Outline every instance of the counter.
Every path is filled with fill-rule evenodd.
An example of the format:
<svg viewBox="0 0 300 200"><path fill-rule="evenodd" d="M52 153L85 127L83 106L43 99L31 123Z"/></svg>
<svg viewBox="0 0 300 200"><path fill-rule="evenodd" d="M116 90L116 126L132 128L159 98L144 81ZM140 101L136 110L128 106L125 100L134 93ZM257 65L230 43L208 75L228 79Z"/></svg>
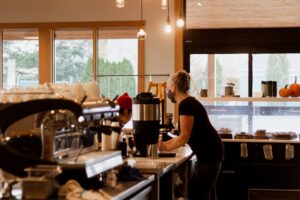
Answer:
<svg viewBox="0 0 300 200"><path fill-rule="evenodd" d="M218 195L218 199L222 200L233 199L267 199L266 194L268 196L278 197L278 199L291 199L290 196L295 194L290 190L299 190L300 186L300 176L299 172L300 166L300 142L298 138L290 140L264 139L222 139L224 144L225 154L221 172L219 176L217 188Z"/></svg>
<svg viewBox="0 0 300 200"><path fill-rule="evenodd" d="M142 172L147 173L156 173L157 175L161 175L168 172L169 171L176 168L188 160L192 157L192 152L191 148L187 145L184 146L179 148L175 150L171 151L172 152L176 153L176 157L160 157L156 159L151 158L147 157L132 157L126 160L131 162L135 162L134 167L135 167L141 170Z"/></svg>
<svg viewBox="0 0 300 200"><path fill-rule="evenodd" d="M99 189L99 193L105 197L105 199L117 200L126 199L136 198L138 199L146 197L150 199L174 199L174 185L173 176L175 171L189 161L192 156L192 152L189 146L187 145L171 152L177 153L175 157L163 157L155 159L150 158L146 157L131 157L125 160L135 162L134 167L140 169L146 179L141 181L137 181L119 182L114 186L106 186ZM16 188L14 188L14 195L17 199L21 199L22 194L21 190L20 185Z"/></svg>
<svg viewBox="0 0 300 200"><path fill-rule="evenodd" d="M100 189L99 192L106 198L104 199L117 200L121 200L138 196L145 195L145 196L150 193L152 189L151 186L155 179L155 175L147 175L145 180L141 181L137 181L119 182L116 186L112 187L107 186Z"/></svg>
<svg viewBox="0 0 300 200"><path fill-rule="evenodd" d="M252 143L300 143L300 140L297 138L293 139L290 139L292 140L287 139L283 140L285 139L278 140L280 139L222 139L223 142L235 142Z"/></svg>
<svg viewBox="0 0 300 200"><path fill-rule="evenodd" d="M181 192L178 191L176 187L176 191L180 197L188 197L189 170L189 166L190 168L189 162L192 157L192 151L188 145L179 148L171 152L177 153L175 157L160 157L155 159L147 157L132 157L126 160L129 162L133 162L135 167L141 170L143 174L155 174L155 180L153 186L153 193L151 199L159 200L169 199L171 200L176 198L175 192L175 186L174 176L181 180L181 185L177 186Z"/></svg>

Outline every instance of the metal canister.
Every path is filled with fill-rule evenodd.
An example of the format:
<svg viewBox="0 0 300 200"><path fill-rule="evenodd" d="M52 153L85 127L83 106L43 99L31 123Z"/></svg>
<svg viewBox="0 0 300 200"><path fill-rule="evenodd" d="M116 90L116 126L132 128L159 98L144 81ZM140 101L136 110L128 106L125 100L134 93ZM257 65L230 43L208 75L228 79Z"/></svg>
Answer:
<svg viewBox="0 0 300 200"><path fill-rule="evenodd" d="M267 95L267 86L266 81L261 81L261 89L262 97L266 97Z"/></svg>
<svg viewBox="0 0 300 200"><path fill-rule="evenodd" d="M267 89L266 96L268 97L272 97L273 95L273 81L267 81L266 83Z"/></svg>
<svg viewBox="0 0 300 200"><path fill-rule="evenodd" d="M276 97L277 95L277 82L276 81L272 81L272 97Z"/></svg>
<svg viewBox="0 0 300 200"><path fill-rule="evenodd" d="M138 97L133 98L133 108L132 113L133 127L132 131L133 131L134 138L136 149L136 156L147 156L147 145L152 144L157 144L158 139L159 135L160 115L160 100L152 95L152 93L142 93L136 96Z"/></svg>

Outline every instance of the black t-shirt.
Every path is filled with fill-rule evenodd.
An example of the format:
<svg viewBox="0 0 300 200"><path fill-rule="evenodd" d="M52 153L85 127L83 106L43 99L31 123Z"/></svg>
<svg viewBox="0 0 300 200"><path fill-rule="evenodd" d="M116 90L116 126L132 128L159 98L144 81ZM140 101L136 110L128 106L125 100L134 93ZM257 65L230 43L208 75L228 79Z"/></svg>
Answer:
<svg viewBox="0 0 300 200"><path fill-rule="evenodd" d="M181 115L194 116L194 122L191 135L188 143L193 151L196 155L199 163L210 163L221 162L223 159L224 150L222 141L217 132L210 122L206 111L202 104L199 101L192 97L188 97L180 102L179 107L179 116Z"/></svg>

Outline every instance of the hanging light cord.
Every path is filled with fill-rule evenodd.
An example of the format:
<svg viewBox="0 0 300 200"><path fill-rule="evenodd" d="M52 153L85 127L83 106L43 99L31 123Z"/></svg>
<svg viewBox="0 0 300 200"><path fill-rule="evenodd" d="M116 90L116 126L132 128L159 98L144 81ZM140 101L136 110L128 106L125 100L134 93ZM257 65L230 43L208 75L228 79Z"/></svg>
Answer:
<svg viewBox="0 0 300 200"><path fill-rule="evenodd" d="M170 4L169 6L169 0L168 0L168 4L167 9L168 7L168 22L170 20L169 13L169 8Z"/></svg>
<svg viewBox="0 0 300 200"><path fill-rule="evenodd" d="M143 24L143 0L141 0L141 21Z"/></svg>
<svg viewBox="0 0 300 200"><path fill-rule="evenodd" d="M184 0L181 0L181 7L180 12L180 16L183 20L183 10L184 4Z"/></svg>

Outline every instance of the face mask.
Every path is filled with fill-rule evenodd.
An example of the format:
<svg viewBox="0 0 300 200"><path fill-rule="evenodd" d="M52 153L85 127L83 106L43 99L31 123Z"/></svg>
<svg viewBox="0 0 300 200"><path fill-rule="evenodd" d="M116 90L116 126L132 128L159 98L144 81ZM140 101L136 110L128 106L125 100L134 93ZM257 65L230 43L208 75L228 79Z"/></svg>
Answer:
<svg viewBox="0 0 300 200"><path fill-rule="evenodd" d="M170 99L172 103L176 103L175 96L175 94L170 90L166 89L166 93L168 98Z"/></svg>

